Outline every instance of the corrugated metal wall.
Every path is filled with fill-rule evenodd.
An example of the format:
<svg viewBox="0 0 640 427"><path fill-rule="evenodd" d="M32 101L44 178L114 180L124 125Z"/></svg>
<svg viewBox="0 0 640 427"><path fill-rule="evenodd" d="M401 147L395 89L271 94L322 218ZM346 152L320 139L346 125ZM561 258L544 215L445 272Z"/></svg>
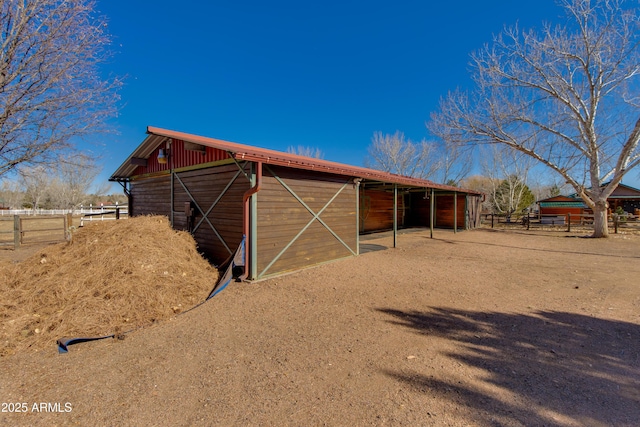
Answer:
<svg viewBox="0 0 640 427"><path fill-rule="evenodd" d="M140 166L136 169L134 175L140 175L164 171L168 171L171 165L175 169L228 159L230 157L228 153L222 150L206 146L204 151L185 150L185 143L181 140L173 140L170 146L170 162L164 164L158 163L158 154L160 149L166 150L165 146L156 149L148 158L146 167Z"/></svg>

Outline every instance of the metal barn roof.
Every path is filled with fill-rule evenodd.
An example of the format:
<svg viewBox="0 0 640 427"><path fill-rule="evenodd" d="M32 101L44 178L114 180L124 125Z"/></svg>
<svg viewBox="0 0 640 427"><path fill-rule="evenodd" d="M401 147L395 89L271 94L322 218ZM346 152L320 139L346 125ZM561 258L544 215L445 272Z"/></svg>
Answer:
<svg viewBox="0 0 640 427"><path fill-rule="evenodd" d="M447 191L454 191L481 195L479 192L436 183L428 180L409 177L362 167L353 166L345 164L257 147L201 136L149 126L146 131L148 135L145 139L112 175L109 181L127 181L133 177L139 165L134 159L148 159L157 149L170 140L180 140L225 151L228 155L239 161L244 160L268 164L362 178L368 181L397 184L410 187L431 188Z"/></svg>

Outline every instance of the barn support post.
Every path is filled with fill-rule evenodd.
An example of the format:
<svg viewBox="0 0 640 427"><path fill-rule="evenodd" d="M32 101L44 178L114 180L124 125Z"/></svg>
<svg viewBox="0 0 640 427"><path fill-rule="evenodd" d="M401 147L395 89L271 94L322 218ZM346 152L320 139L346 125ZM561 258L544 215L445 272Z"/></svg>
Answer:
<svg viewBox="0 0 640 427"><path fill-rule="evenodd" d="M360 255L360 239L359 241L360 229L360 188L361 178L354 179L354 183L356 186L356 195L355 199L356 219L356 255Z"/></svg>
<svg viewBox="0 0 640 427"><path fill-rule="evenodd" d="M256 278L257 274L257 246L258 238L257 231L258 227L257 220L257 216L258 212L257 207L257 201L258 195L256 191L249 200L250 206L250 224L249 245L248 249L249 255L249 278L252 280ZM255 163L252 163L251 176L250 183L252 187L255 187L257 182L257 168ZM247 249L245 245L245 253Z"/></svg>
<svg viewBox="0 0 640 427"><path fill-rule="evenodd" d="M262 162L258 162L251 165L252 169L251 178L252 187L243 194L243 235L248 243L249 248L245 248L245 267L244 272L240 277L241 280L254 280L257 276L257 215L251 216L253 210L249 200L254 199L256 193L261 190L262 180L262 171L263 166ZM255 201L256 206L254 213L257 213L257 201Z"/></svg>
<svg viewBox="0 0 640 427"><path fill-rule="evenodd" d="M433 238L434 225L435 209L435 193L433 188L431 188L430 205L430 238Z"/></svg>
<svg viewBox="0 0 640 427"><path fill-rule="evenodd" d="M123 188L123 191L127 198L127 203L128 217L132 216L133 210L133 199L131 195L130 190L128 187L130 185L130 181L128 180L124 181L117 180L119 181L115 181Z"/></svg>
<svg viewBox="0 0 640 427"><path fill-rule="evenodd" d="M170 145L171 147L171 138L167 143L167 149L169 160L168 158L169 163L170 173L170 222L172 229L174 226L174 177L175 175L173 167L173 157L171 154Z"/></svg>
<svg viewBox="0 0 640 427"><path fill-rule="evenodd" d="M394 184L393 210L393 247L396 248L397 244L397 215L398 211L397 200L398 193L397 188L397 184Z"/></svg>
<svg viewBox="0 0 640 427"><path fill-rule="evenodd" d="M454 191L453 197L454 197L454 221L454 233L457 233L457 220L458 216L457 201L457 192Z"/></svg>
<svg viewBox="0 0 640 427"><path fill-rule="evenodd" d="M465 212L464 219L464 230L469 230L469 226L470 222L469 217L470 214L469 209L469 205L468 201L470 196L468 195L469 194L465 195L465 203L464 208Z"/></svg>

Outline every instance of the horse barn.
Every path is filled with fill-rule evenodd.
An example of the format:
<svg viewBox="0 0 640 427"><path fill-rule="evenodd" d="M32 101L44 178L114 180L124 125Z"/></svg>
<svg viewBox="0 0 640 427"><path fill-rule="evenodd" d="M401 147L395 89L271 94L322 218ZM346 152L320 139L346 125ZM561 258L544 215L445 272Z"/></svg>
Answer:
<svg viewBox="0 0 640 427"><path fill-rule="evenodd" d="M235 253L242 253L242 278L254 280L341 258L358 255L360 234L392 230L395 244L398 228L415 227L444 228L458 230L475 228L479 221L479 211L482 194L432 182L339 163L157 128L149 127L146 138L109 179L122 185L129 199L130 215L160 214L168 216L174 228L192 233L203 255L218 266L230 261Z"/></svg>

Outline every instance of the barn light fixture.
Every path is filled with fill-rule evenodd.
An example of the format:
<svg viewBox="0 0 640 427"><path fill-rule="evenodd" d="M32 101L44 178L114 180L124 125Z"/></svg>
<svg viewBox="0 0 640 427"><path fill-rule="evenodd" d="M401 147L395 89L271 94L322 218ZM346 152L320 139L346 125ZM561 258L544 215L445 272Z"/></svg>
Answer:
<svg viewBox="0 0 640 427"><path fill-rule="evenodd" d="M159 149L157 160L159 164L165 164L167 163L168 155L168 150L164 149Z"/></svg>

